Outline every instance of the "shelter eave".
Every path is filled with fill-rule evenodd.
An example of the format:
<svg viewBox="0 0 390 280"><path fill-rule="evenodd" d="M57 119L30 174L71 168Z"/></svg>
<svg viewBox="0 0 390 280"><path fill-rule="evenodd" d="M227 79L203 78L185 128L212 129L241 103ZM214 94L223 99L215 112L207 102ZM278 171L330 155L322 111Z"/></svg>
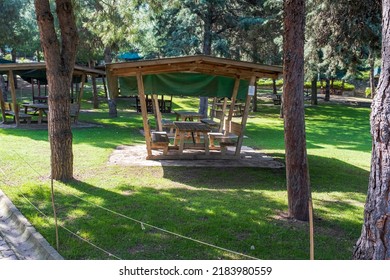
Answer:
<svg viewBox="0 0 390 280"><path fill-rule="evenodd" d="M141 69L135 69L131 71L127 71L115 70L111 72L113 76L121 77L125 77L136 76L138 72L144 75L156 74L175 73L179 72L182 73L201 73L210 75L232 77L230 78L235 78L239 77L239 78L244 80L248 80L252 77L261 78L268 78L277 79L280 75L277 73L269 73L253 71L254 72L248 71L234 71L228 72L224 71L224 72L217 71L213 69L203 69L193 68L189 69L185 68L178 68L174 69L162 69L150 71L148 70L144 71Z"/></svg>
<svg viewBox="0 0 390 280"><path fill-rule="evenodd" d="M136 76L138 72L143 75L179 72L194 72L222 76L235 77L239 77L242 79L249 79L254 76L258 78L264 77L269 78L277 78L282 72L282 67L278 66L262 65L248 62L244 62L206 56L186 56L188 57L167 58L161 59L109 64L106 65L106 71L108 71L114 76L120 77L131 76Z"/></svg>
<svg viewBox="0 0 390 280"><path fill-rule="evenodd" d="M87 67L76 65L75 65L74 69L74 73L77 74L85 74L95 76L105 76L105 71L100 70Z"/></svg>
<svg viewBox="0 0 390 280"><path fill-rule="evenodd" d="M38 63L14 63L0 64L0 72L4 73L10 71L18 71L39 70L46 70L46 64L41 62L36 62ZM94 75L105 76L105 72L101 70L89 68L83 66L75 65L74 70L74 74L76 75L80 75L84 74L89 75Z"/></svg>
<svg viewBox="0 0 390 280"><path fill-rule="evenodd" d="M34 70L45 69L46 67L45 63L9 63L5 64L1 64L0 67L0 71L3 72L13 70L11 71L26 70Z"/></svg>

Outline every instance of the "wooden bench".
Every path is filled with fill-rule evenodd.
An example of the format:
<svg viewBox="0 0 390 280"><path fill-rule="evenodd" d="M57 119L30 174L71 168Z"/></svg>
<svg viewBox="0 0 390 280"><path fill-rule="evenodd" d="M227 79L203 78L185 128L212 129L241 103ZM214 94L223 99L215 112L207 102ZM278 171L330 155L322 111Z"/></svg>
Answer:
<svg viewBox="0 0 390 280"><path fill-rule="evenodd" d="M80 105L77 103L71 103L70 106L70 116L71 120L73 117L74 123L76 123L78 122L78 118L80 109Z"/></svg>
<svg viewBox="0 0 390 280"><path fill-rule="evenodd" d="M163 155L165 155L168 153L169 139L167 132L153 131L155 132L151 132L151 141L152 139L151 148L154 149L163 149Z"/></svg>
<svg viewBox="0 0 390 280"><path fill-rule="evenodd" d="M237 149L238 138L241 136L242 132L242 125L238 123L231 121L226 121L225 124L225 131L223 132L213 132L209 133L210 143L211 147L213 148L215 147L214 142L214 140L218 140L219 144L219 147L221 151L222 155L226 155L227 147L231 146L235 146Z"/></svg>
<svg viewBox="0 0 390 280"><path fill-rule="evenodd" d="M203 123L204 123L211 127L219 127L220 123L215 121L211 119L203 119L199 120Z"/></svg>
<svg viewBox="0 0 390 280"><path fill-rule="evenodd" d="M162 127L168 129L169 129L169 133L172 134L173 134L174 126L174 124L172 120L166 119L162 119L161 124L162 122Z"/></svg>
<svg viewBox="0 0 390 280"><path fill-rule="evenodd" d="M16 121L16 114L15 112L17 111L18 112L18 116L20 120L24 120L29 124L31 124L32 115L26 113L20 112L19 107L16 103L16 110L15 109L13 105L13 103L8 102L4 102L4 112L6 116L12 116L14 121Z"/></svg>
<svg viewBox="0 0 390 280"><path fill-rule="evenodd" d="M281 105L282 100L282 96L279 94L274 94L272 97L274 105Z"/></svg>
<svg viewBox="0 0 390 280"><path fill-rule="evenodd" d="M224 113L220 110L211 109L210 112L210 118L204 118L200 120L201 122L206 124L211 128L212 128L214 132L214 129L217 129L219 133L220 132L222 131L223 127L222 125L225 117Z"/></svg>

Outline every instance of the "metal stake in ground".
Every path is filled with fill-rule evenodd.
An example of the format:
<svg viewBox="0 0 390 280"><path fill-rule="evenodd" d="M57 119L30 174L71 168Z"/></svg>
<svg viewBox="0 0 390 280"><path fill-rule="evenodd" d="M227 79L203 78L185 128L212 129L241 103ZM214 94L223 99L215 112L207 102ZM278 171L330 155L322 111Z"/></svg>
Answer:
<svg viewBox="0 0 390 280"><path fill-rule="evenodd" d="M59 241L58 228L57 217L55 205L54 194L54 181L52 177L51 179L51 196L53 212L54 213L55 225L56 243L56 247L58 252L59 250Z"/></svg>

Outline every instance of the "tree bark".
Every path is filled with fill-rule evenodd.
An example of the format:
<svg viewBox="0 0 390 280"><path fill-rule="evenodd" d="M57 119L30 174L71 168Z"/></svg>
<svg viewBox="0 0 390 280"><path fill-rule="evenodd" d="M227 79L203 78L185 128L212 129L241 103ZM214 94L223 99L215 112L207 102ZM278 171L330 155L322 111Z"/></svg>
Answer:
<svg viewBox="0 0 390 280"><path fill-rule="evenodd" d="M96 78L93 74L91 77L92 84L93 102L93 107L94 109L98 109L99 107L98 94L97 87ZM90 68L94 68L95 66L95 61L91 60L89 62L89 66Z"/></svg>
<svg viewBox="0 0 390 280"><path fill-rule="evenodd" d="M369 80L370 84L371 98L374 98L375 94L375 79L374 75L375 67L375 58L371 52L370 56L369 61L370 59L370 75Z"/></svg>
<svg viewBox="0 0 390 280"><path fill-rule="evenodd" d="M258 111L257 100L258 96L257 91L257 83L255 83L255 91L254 95L252 99L252 102L253 112L257 112Z"/></svg>
<svg viewBox="0 0 390 280"><path fill-rule="evenodd" d="M8 92L7 88L3 75L0 74L0 89L2 93L3 99L4 102L8 102Z"/></svg>
<svg viewBox="0 0 390 280"><path fill-rule="evenodd" d="M78 39L72 3L72 0L56 0L56 11L61 32L61 44L57 37L54 25L54 18L51 12L50 7L49 0L35 0L35 7L40 34L41 44L44 52L49 91L48 98L49 111L48 118L48 128L51 151L51 175L53 179L64 181L69 180L73 178L73 166L72 135L70 117L70 88L75 61Z"/></svg>
<svg viewBox="0 0 390 280"><path fill-rule="evenodd" d="M204 20L203 35L203 54L206 55L211 55L212 37L212 33L213 19L212 21L213 13L213 9L210 3L209 2L208 7L207 6L208 11L206 15L203 20ZM208 97L200 97L199 108L199 113L202 114L203 118L206 118L208 114Z"/></svg>
<svg viewBox="0 0 390 280"><path fill-rule="evenodd" d="M109 112L109 116L115 118L118 116L117 109L117 104L116 100L117 96L116 97L116 92L110 92L110 93L107 100L108 102ZM112 53L111 47L107 46L106 47L104 51L104 55L105 63L111 63L112 61L112 56L111 51ZM110 90L112 91L109 86L109 92Z"/></svg>
<svg viewBox="0 0 390 280"><path fill-rule="evenodd" d="M324 101L330 101L330 79L328 78L326 78L325 92L325 96Z"/></svg>
<svg viewBox="0 0 390 280"><path fill-rule="evenodd" d="M390 259L390 160L390 121L389 117L390 113L390 22L390 0L382 0L382 60L381 73L376 93L372 103L372 110L370 120L371 124L372 146L371 168L368 189L367 198L364 211L364 223L362 229L361 235L357 242L353 255L353 259Z"/></svg>
<svg viewBox="0 0 390 280"><path fill-rule="evenodd" d="M314 78L311 82L311 105L318 105L317 90L317 78Z"/></svg>
<svg viewBox="0 0 390 280"><path fill-rule="evenodd" d="M309 210L308 206L310 189L309 188L309 177L306 147L304 104L304 40L305 18L305 0L297 0L295 1L284 1L284 37L283 48L284 52L283 63L284 88L283 94L284 127L286 158L286 172L288 199L288 205L289 217L304 221L308 221L309 217Z"/></svg>
<svg viewBox="0 0 390 280"><path fill-rule="evenodd" d="M12 62L16 63L17 53L15 48L13 48L11 52L11 58ZM17 76L15 73L13 76L14 81L15 89L18 89L18 83Z"/></svg>
<svg viewBox="0 0 390 280"><path fill-rule="evenodd" d="M275 94L277 94L277 90L276 81L277 80L273 79L273 94L277 95Z"/></svg>

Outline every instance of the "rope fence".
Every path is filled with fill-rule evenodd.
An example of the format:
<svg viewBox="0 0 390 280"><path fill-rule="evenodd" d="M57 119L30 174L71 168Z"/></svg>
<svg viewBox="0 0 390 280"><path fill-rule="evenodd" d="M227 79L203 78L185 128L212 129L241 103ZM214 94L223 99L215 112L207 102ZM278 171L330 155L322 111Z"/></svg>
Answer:
<svg viewBox="0 0 390 280"><path fill-rule="evenodd" d="M68 195L72 196L77 199L87 203L94 207L101 209L111 214L139 224L144 231L145 226L173 236L199 244L208 247L239 256L249 259L257 260L258 258L249 255L225 248L212 244L180 234L164 229L131 217L122 213L113 210L108 208L89 201L77 195L71 193L66 189L59 185L56 186ZM103 252L108 255L117 259L121 259L121 258L94 244L65 227L61 225L58 225L63 229L83 241L87 243L91 246ZM40 177L43 178L43 176L28 162L22 157L14 150L12 150L26 165ZM19 187L22 197L32 206L43 216L48 219L50 218L44 213L29 200L22 192ZM0 168L1 173L6 176L5 172Z"/></svg>

